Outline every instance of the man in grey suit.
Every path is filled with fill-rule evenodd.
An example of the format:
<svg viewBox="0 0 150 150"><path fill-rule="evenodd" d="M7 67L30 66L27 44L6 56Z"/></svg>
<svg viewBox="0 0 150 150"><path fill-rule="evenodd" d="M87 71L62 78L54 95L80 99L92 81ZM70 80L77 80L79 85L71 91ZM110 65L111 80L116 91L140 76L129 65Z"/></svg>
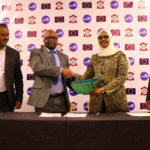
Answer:
<svg viewBox="0 0 150 150"><path fill-rule="evenodd" d="M7 44L9 40L9 31L7 25L3 24L0 24L0 110L9 111L13 112L14 110L14 108L19 109L21 108L21 105L23 97L23 80L21 69L20 59L20 55L19 52L8 46L7 45ZM14 83L15 84L16 94L14 91Z"/></svg>
<svg viewBox="0 0 150 150"><path fill-rule="evenodd" d="M72 73L69 69L69 61L68 56L58 51L56 51L56 47L58 43L58 37L56 33L52 30L48 30L45 34L43 39L45 48L41 49L33 49L30 56L30 65L33 71L35 76L35 80L33 85L29 99L27 103L28 104L35 107L35 112L52 112L56 113L57 112L61 113L70 111L70 106L68 94L67 90L66 85L70 88L71 88L69 83L71 79L65 79L72 77Z"/></svg>

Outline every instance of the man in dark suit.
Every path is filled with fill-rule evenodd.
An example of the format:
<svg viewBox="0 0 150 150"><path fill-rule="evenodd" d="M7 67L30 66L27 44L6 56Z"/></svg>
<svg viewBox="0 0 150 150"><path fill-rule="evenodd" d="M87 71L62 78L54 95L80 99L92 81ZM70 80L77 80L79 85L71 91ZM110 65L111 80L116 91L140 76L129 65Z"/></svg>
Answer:
<svg viewBox="0 0 150 150"><path fill-rule="evenodd" d="M4 24L0 24L0 110L10 111L13 112L15 107L15 109L20 109L23 97L23 85L22 74L21 70L20 57L19 52L8 46L7 45L9 38L9 31L8 27ZM15 85L16 93L15 95L14 89L14 83Z"/></svg>
<svg viewBox="0 0 150 150"><path fill-rule="evenodd" d="M44 38L44 44L45 48L41 49L33 49L30 56L30 65L33 71L35 76L35 80L33 85L29 99L27 103L30 105L35 107L35 111L38 112L52 112L56 113L57 112L61 113L70 111L70 106L68 94L67 90L66 85L70 88L70 79L65 80L67 79L66 78L72 77L72 73L69 69L69 61L68 56L58 51L56 51L56 47L58 43L58 37L56 33L52 30L49 30L45 33Z"/></svg>

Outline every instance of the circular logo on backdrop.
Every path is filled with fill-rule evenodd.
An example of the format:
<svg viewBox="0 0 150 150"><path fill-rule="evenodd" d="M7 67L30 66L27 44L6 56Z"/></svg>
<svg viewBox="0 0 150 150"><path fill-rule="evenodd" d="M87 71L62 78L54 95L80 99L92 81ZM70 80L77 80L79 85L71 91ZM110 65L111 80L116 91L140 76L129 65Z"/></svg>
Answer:
<svg viewBox="0 0 150 150"><path fill-rule="evenodd" d="M36 8L37 7L35 3L30 3L28 7L30 9L28 10L34 11Z"/></svg>
<svg viewBox="0 0 150 150"><path fill-rule="evenodd" d="M148 91L148 88L144 86L144 87L141 88L141 95L146 96Z"/></svg>
<svg viewBox="0 0 150 150"><path fill-rule="evenodd" d="M20 39L21 38L23 34L22 31L18 30L17 30L14 35L17 39Z"/></svg>
<svg viewBox="0 0 150 150"><path fill-rule="evenodd" d="M83 108L84 106L84 110L88 111L88 102L87 102L85 104L84 102Z"/></svg>
<svg viewBox="0 0 150 150"><path fill-rule="evenodd" d="M83 20L85 23L89 23L91 20L91 16L89 15L84 15Z"/></svg>
<svg viewBox="0 0 150 150"><path fill-rule="evenodd" d="M130 37L134 35L132 35L132 30L128 29L126 31L126 36Z"/></svg>
<svg viewBox="0 0 150 150"><path fill-rule="evenodd" d="M71 96L76 96L76 95L70 88L69 92Z"/></svg>
<svg viewBox="0 0 150 150"><path fill-rule="evenodd" d="M91 37L90 31L92 30L87 29L85 30L84 31L84 37Z"/></svg>
<svg viewBox="0 0 150 150"><path fill-rule="evenodd" d="M63 45L59 43L58 42L58 46L57 44L56 50L63 52L63 48L62 50Z"/></svg>
<svg viewBox="0 0 150 150"><path fill-rule="evenodd" d="M141 48L140 47L140 51L147 51L147 44L143 42L143 43L140 44Z"/></svg>
<svg viewBox="0 0 150 150"><path fill-rule="evenodd" d="M17 11L22 11L22 4L18 4L16 5Z"/></svg>
<svg viewBox="0 0 150 150"><path fill-rule="evenodd" d="M68 65L73 66L77 66L77 59L73 57L73 58L70 59L70 64Z"/></svg>
<svg viewBox="0 0 150 150"><path fill-rule="evenodd" d="M104 2L100 1L98 2L97 3L97 9L104 9Z"/></svg>
<svg viewBox="0 0 150 150"><path fill-rule="evenodd" d="M63 9L63 3L59 1L59 2L56 3L56 10L60 10Z"/></svg>
<svg viewBox="0 0 150 150"><path fill-rule="evenodd" d="M35 21L35 17L31 16L33 17L29 17L29 24L35 24L36 22Z"/></svg>
<svg viewBox="0 0 150 150"><path fill-rule="evenodd" d="M8 17L4 17L6 18L3 18L2 23L8 25L10 23L10 19Z"/></svg>
<svg viewBox="0 0 150 150"><path fill-rule="evenodd" d="M102 30L104 29L102 28L101 28L97 30L97 34Z"/></svg>
<svg viewBox="0 0 150 150"><path fill-rule="evenodd" d="M134 75L132 72L129 72L127 78L127 80L131 81L134 80L133 74Z"/></svg>
<svg viewBox="0 0 150 150"><path fill-rule="evenodd" d="M71 43L69 46L69 50L73 52L75 52L78 48L77 44L75 43Z"/></svg>
<svg viewBox="0 0 150 150"><path fill-rule="evenodd" d="M73 15L69 17L72 17L70 19L70 23L77 23L76 18L76 17L78 17Z"/></svg>
<svg viewBox="0 0 150 150"><path fill-rule="evenodd" d="M16 50L20 52L22 52L21 48L22 46L18 44L16 45L15 46Z"/></svg>
<svg viewBox="0 0 150 150"><path fill-rule="evenodd" d="M124 20L128 23L132 22L133 18L130 14L127 14L124 18Z"/></svg>
<svg viewBox="0 0 150 150"><path fill-rule="evenodd" d="M130 63L132 67L134 64L134 59L131 57L129 57Z"/></svg>
<svg viewBox="0 0 150 150"><path fill-rule="evenodd" d="M115 23L120 21L118 21L118 16L114 14L115 15L110 16L112 17L112 21L110 21Z"/></svg>
<svg viewBox="0 0 150 150"><path fill-rule="evenodd" d="M27 90L27 94L30 95L32 88L33 87L29 87Z"/></svg>
<svg viewBox="0 0 150 150"><path fill-rule="evenodd" d="M147 34L147 30L145 28L141 28L139 31L139 35L143 37L145 37Z"/></svg>
<svg viewBox="0 0 150 150"><path fill-rule="evenodd" d="M119 5L117 1L113 1L110 3L110 7L113 9L117 9Z"/></svg>
<svg viewBox="0 0 150 150"><path fill-rule="evenodd" d="M56 32L58 36L58 38L61 38L62 37L64 33L63 30L59 29L57 29Z"/></svg>
<svg viewBox="0 0 150 150"><path fill-rule="evenodd" d="M149 76L147 72L142 72L140 75L141 80L145 81L148 80Z"/></svg>
<svg viewBox="0 0 150 150"><path fill-rule="evenodd" d="M120 45L118 43L114 43L114 46L119 49L120 47Z"/></svg>
<svg viewBox="0 0 150 150"><path fill-rule="evenodd" d="M43 16L42 19L41 19L43 24L48 24L50 22L50 18L47 16Z"/></svg>
<svg viewBox="0 0 150 150"><path fill-rule="evenodd" d="M72 9L76 9L77 7L77 3L75 1L71 1L69 4L69 8Z"/></svg>
<svg viewBox="0 0 150 150"><path fill-rule="evenodd" d="M135 106L136 105L132 102L128 102L128 108L130 111L134 110Z"/></svg>
<svg viewBox="0 0 150 150"><path fill-rule="evenodd" d="M85 66L88 66L90 62L91 59L89 58L85 58L83 62Z"/></svg>
<svg viewBox="0 0 150 150"><path fill-rule="evenodd" d="M28 44L28 51L31 52L33 48L34 49L37 47L33 44L30 44L29 46Z"/></svg>

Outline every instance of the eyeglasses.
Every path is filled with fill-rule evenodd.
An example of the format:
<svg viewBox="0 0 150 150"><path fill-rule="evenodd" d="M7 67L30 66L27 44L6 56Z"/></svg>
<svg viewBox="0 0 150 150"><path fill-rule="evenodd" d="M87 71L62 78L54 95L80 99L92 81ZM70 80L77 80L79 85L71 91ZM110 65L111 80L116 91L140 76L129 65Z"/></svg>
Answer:
<svg viewBox="0 0 150 150"><path fill-rule="evenodd" d="M1 33L3 34L0 34L1 38L2 37L10 36L9 32L8 34Z"/></svg>
<svg viewBox="0 0 150 150"><path fill-rule="evenodd" d="M50 36L44 38L47 40L51 40L49 39L56 40L58 39L58 37L48 37Z"/></svg>
<svg viewBox="0 0 150 150"><path fill-rule="evenodd" d="M110 37L106 35L102 36L100 36L99 35L98 40L102 40L103 38L106 39Z"/></svg>

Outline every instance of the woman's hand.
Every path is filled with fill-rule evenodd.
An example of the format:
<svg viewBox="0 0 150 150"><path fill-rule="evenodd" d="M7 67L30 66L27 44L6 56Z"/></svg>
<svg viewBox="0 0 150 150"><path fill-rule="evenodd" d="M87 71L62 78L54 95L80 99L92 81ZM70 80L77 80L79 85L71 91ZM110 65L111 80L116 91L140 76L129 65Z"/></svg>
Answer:
<svg viewBox="0 0 150 150"><path fill-rule="evenodd" d="M93 92L88 93L91 95L89 96L97 96L101 94L103 90L103 88L99 88L97 89Z"/></svg>

